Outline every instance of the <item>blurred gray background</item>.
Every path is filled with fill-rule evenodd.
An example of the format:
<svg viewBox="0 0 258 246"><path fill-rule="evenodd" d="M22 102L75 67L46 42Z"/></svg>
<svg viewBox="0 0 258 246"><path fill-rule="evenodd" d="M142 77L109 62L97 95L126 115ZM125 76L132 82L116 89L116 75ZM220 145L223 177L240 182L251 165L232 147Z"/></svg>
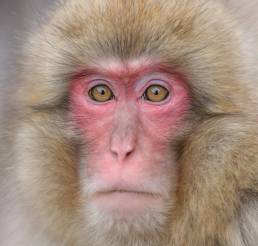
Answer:
<svg viewBox="0 0 258 246"><path fill-rule="evenodd" d="M45 13L47 12L46 9L50 8L55 2L55 0L0 0L0 124L1 122L1 118L4 114L3 111L7 110L10 102L6 102L6 98L5 95L8 95L7 91L12 87L10 86L16 84L12 82L14 81L13 75L16 68L14 64L15 58L15 54L18 54L21 48L27 33L32 30L32 26L36 26L40 19L44 18Z"/></svg>
<svg viewBox="0 0 258 246"><path fill-rule="evenodd" d="M23 36L25 31L29 31L29 26L38 19L40 15L44 14L46 8L51 6L55 1L53 0L0 0L0 72L2 76L9 67L9 61L13 51L17 53L17 43L23 42L19 36Z"/></svg>

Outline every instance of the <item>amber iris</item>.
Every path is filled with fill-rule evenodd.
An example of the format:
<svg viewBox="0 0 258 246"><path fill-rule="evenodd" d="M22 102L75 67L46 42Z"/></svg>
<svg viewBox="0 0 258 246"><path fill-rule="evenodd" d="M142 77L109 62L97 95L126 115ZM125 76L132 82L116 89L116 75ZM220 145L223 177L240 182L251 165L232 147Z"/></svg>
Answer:
<svg viewBox="0 0 258 246"><path fill-rule="evenodd" d="M165 100L168 96L169 95L169 91L164 87L160 85L152 85L148 87L145 92L144 95L145 100L147 100L153 102L161 102Z"/></svg>
<svg viewBox="0 0 258 246"><path fill-rule="evenodd" d="M105 85L97 85L95 86L89 90L89 93L88 93L92 100L99 102L106 102L112 99L113 97L113 93L109 87Z"/></svg>

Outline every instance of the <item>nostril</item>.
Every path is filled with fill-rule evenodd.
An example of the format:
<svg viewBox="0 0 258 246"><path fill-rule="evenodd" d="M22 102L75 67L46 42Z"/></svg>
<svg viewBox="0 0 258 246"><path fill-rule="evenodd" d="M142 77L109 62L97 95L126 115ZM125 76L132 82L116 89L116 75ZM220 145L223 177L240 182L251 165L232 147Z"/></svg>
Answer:
<svg viewBox="0 0 258 246"><path fill-rule="evenodd" d="M129 157L132 153L134 151L130 150L132 151L128 151L125 155L125 157Z"/></svg>
<svg viewBox="0 0 258 246"><path fill-rule="evenodd" d="M117 159L118 157L118 153L115 151L111 151L112 155Z"/></svg>

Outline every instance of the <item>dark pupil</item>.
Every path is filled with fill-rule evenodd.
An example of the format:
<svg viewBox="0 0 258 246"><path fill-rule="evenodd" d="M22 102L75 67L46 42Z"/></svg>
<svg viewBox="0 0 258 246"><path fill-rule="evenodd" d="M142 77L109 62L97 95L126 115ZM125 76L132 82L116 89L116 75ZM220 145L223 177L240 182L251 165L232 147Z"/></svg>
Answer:
<svg viewBox="0 0 258 246"><path fill-rule="evenodd" d="M160 92L161 91L157 88L152 88L152 92L154 95L158 95Z"/></svg>
<svg viewBox="0 0 258 246"><path fill-rule="evenodd" d="M103 88L98 88L98 90L99 94L104 95L106 94L106 90L102 87Z"/></svg>

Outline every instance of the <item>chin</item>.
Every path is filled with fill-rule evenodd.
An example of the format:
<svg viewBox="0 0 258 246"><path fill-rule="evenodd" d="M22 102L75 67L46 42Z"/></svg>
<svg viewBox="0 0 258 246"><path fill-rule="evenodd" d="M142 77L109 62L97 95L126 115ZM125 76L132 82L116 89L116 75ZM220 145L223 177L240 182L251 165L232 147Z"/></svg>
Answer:
<svg viewBox="0 0 258 246"><path fill-rule="evenodd" d="M117 245L147 245L158 245L157 242L160 242L166 233L166 228L168 228L168 223L167 219L172 209L171 202L161 196L150 194L122 191L114 191L101 194L97 194L92 196L85 207L85 211L87 222L89 225L90 238L93 238L95 244L100 238L105 239L96 245L116 246ZM148 238L144 237L148 234Z"/></svg>

